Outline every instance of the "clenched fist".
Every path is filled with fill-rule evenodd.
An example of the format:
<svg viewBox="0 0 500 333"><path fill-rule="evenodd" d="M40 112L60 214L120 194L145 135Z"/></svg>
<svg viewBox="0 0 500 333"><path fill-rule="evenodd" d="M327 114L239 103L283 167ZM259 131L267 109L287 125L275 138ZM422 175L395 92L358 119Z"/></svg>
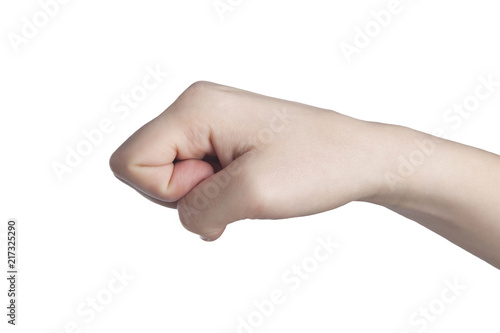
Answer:
<svg viewBox="0 0 500 333"><path fill-rule="evenodd" d="M131 136L111 157L111 167L116 176L152 201L170 207L177 207L181 221L186 228L208 240L219 238L228 223L244 219L270 218L275 219L312 214L335 208L354 200L361 200L373 196L383 184L382 173L384 164L374 149L377 125L353 119L331 111L268 97L208 82L197 82L189 87L170 107Z"/></svg>

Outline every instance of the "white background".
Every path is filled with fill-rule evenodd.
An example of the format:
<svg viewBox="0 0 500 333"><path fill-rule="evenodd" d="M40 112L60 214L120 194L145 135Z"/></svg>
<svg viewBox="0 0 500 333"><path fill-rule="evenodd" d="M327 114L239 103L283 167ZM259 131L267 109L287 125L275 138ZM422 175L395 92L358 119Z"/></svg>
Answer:
<svg viewBox="0 0 500 333"><path fill-rule="evenodd" d="M273 288L284 291L287 300L253 329L240 332L499 332L500 272L489 265L415 223L382 208L358 202L315 216L279 221L245 221L232 224L218 241L207 244L181 227L176 211L152 204L114 178L108 167L109 156L131 133L165 109L192 81L207 80L334 110L358 118L404 125L426 132L443 127L450 139L500 153L500 87L454 130L442 118L446 110L473 93L481 75L500 81L500 57L498 5L495 1L401 1L401 11L348 63L340 48L342 42L353 44L356 26L362 29L374 18L369 13L387 8L389 1L295 1L233 0L234 7L221 19L210 0L171 1L73 0L63 5L36 34L15 50L9 38L22 34L23 16L30 20L42 9L36 0L1 2L0 123L1 166L0 179L0 218L4 234L7 218L16 217L20 223L18 325L14 328L6 324L7 287L5 277L0 284L1 332L64 332L67 324L75 321L77 329L65 332L237 332L238 318L246 319L257 310L253 302L268 299ZM52 167L53 162L65 163L66 147L74 147L85 138L81 131L95 129L103 118L112 119L115 128L60 182ZM342 245L292 292L282 277L294 265L300 265L315 251L317 237L337 239ZM112 109L113 102L142 82L148 67L169 71L169 76L122 120ZM76 312L89 297L104 296L114 270L124 270L135 278L91 319ZM432 304L441 312L425 327L409 323L415 311ZM439 309L441 292L446 289L446 279L467 286L454 301ZM5 241L0 233L2 271L5 272Z"/></svg>

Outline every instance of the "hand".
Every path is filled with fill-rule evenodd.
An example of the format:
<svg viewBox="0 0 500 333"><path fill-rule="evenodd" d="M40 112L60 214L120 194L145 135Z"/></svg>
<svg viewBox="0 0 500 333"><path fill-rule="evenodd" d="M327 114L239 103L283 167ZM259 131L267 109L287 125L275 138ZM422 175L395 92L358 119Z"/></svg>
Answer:
<svg viewBox="0 0 500 333"><path fill-rule="evenodd" d="M208 82L197 82L191 86L164 112L133 134L111 157L110 164L115 175L154 202L169 207L177 207L181 221L185 228L200 235L205 240L217 240L229 223L244 219L276 219L313 214L335 208L354 200L367 200L375 195L384 184L382 174L385 166L376 147L383 147L383 143L377 144L379 125L360 121L331 111L268 97Z"/></svg>

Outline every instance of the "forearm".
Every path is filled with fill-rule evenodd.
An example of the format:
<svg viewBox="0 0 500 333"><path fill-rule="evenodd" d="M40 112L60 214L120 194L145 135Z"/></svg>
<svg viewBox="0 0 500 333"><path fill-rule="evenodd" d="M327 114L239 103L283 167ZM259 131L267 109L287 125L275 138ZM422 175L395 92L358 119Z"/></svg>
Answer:
<svg viewBox="0 0 500 333"><path fill-rule="evenodd" d="M379 125L385 127L383 140L389 140L388 146L382 149L382 154L388 158L387 170L383 175L383 183L378 194L367 200L384 206L427 227L454 243L488 262L500 269L500 156L478 149L438 138L402 127Z"/></svg>

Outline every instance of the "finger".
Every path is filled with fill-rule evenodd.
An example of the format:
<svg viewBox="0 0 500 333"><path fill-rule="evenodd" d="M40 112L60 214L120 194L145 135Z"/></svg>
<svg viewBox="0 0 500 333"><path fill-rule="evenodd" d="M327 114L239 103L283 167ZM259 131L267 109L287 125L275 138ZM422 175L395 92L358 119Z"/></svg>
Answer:
<svg viewBox="0 0 500 333"><path fill-rule="evenodd" d="M167 202L173 202L179 200L201 181L214 173L213 163L201 160L206 155L214 154L209 137L209 133L204 125L194 120L189 127L181 126L182 120L171 115L154 118L155 119L142 127L120 146L110 159L110 166L116 176L131 186L156 199Z"/></svg>
<svg viewBox="0 0 500 333"><path fill-rule="evenodd" d="M199 160L188 160L175 163L169 184L161 185L164 183L161 172L156 172L158 168L154 167L146 171L140 171L136 174L140 174L141 180L137 181L131 180L127 181L117 177L121 181L135 189L139 193L148 199L158 204L171 208L176 208L176 202L185 195L200 182L210 176L214 173L212 166L207 162ZM150 182L143 181L147 178Z"/></svg>
<svg viewBox="0 0 500 333"><path fill-rule="evenodd" d="M141 195L147 199L159 205L161 205L165 207L176 209L177 207L177 202L167 202L154 198L150 196L138 189L131 186L134 189ZM117 177L117 179L124 183L125 184L130 186L130 184L129 184L123 180Z"/></svg>

